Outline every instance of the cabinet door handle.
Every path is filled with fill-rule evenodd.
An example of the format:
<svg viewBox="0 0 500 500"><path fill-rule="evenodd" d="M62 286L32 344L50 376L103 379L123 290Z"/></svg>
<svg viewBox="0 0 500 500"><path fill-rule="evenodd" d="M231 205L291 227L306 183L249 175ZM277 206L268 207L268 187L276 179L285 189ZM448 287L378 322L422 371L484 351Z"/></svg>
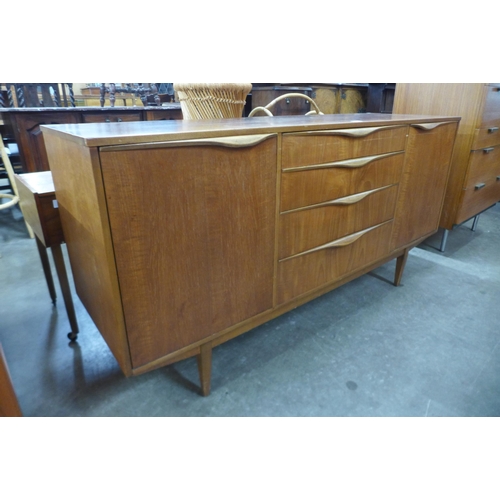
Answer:
<svg viewBox="0 0 500 500"><path fill-rule="evenodd" d="M475 186L475 190L479 190L485 187L486 184L484 183L480 183L476 185Z"/></svg>
<svg viewBox="0 0 500 500"><path fill-rule="evenodd" d="M500 181L500 176L497 176L496 179L496 181Z"/></svg>
<svg viewBox="0 0 500 500"><path fill-rule="evenodd" d="M122 119L121 118L117 118L117 122L122 122Z"/></svg>
<svg viewBox="0 0 500 500"><path fill-rule="evenodd" d="M218 146L232 148L242 148L254 146L272 137L276 137L278 135L274 133L270 134L261 134L223 137L199 139L166 141L137 144L132 144L112 146L103 146L100 151L116 151L144 149L155 149L162 148L185 147L208 146Z"/></svg>
<svg viewBox="0 0 500 500"><path fill-rule="evenodd" d="M483 152L487 154L494 150L494 147L489 147L491 148L487 148L483 149Z"/></svg>
<svg viewBox="0 0 500 500"><path fill-rule="evenodd" d="M452 122L437 122L435 123L431 123L413 124L411 125L412 127L424 130L432 130L442 125L448 124Z"/></svg>
<svg viewBox="0 0 500 500"><path fill-rule="evenodd" d="M106 123L110 123L112 121L108 118L106 118L105 121Z"/></svg>
<svg viewBox="0 0 500 500"><path fill-rule="evenodd" d="M490 127L492 128L488 128L488 133L494 133L498 131L499 129L499 127Z"/></svg>

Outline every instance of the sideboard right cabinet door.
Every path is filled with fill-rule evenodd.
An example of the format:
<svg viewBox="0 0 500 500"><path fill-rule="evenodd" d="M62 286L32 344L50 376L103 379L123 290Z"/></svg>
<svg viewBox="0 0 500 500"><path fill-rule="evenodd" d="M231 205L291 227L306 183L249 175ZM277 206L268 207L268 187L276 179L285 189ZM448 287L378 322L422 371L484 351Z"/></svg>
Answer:
<svg viewBox="0 0 500 500"><path fill-rule="evenodd" d="M449 171L451 158L458 122L441 122L410 125L405 157L405 162L396 213L392 245L394 249L409 245L419 239L432 234L438 229Z"/></svg>

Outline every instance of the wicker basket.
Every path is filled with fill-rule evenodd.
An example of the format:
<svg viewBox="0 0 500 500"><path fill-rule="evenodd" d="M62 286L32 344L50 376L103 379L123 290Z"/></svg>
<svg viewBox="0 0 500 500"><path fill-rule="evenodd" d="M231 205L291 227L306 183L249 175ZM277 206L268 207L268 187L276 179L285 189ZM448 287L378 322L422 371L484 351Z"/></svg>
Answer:
<svg viewBox="0 0 500 500"><path fill-rule="evenodd" d="M248 83L239 84L235 83L174 83L174 89L177 93L181 106L184 120L199 120L223 118L241 118L245 104L247 95L251 91L252 85Z"/></svg>

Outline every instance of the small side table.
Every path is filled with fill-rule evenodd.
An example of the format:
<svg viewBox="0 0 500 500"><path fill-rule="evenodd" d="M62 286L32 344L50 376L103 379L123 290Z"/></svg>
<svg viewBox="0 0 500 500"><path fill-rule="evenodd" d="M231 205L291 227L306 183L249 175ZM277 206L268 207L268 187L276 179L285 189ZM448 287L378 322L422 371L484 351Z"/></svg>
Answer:
<svg viewBox="0 0 500 500"><path fill-rule="evenodd" d="M26 221L31 227L34 233L45 276L53 304L55 304L57 298L46 248L51 249L69 320L72 331L67 335L70 340L75 341L79 331L61 246L64 241L64 236L60 219L51 171L44 171L24 174L16 174L15 179L19 194L21 208Z"/></svg>

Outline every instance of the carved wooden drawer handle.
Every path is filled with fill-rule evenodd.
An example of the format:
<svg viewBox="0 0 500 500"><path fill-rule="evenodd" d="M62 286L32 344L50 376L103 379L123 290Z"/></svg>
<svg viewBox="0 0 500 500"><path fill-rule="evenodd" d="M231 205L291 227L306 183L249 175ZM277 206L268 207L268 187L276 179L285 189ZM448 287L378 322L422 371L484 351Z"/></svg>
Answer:
<svg viewBox="0 0 500 500"><path fill-rule="evenodd" d="M378 131L404 127L407 125L391 125L389 126L369 127L346 129L322 130L292 133L293 136L302 135L328 135L333 136L337 135L357 138L361 137L365 137L369 135Z"/></svg>
<svg viewBox="0 0 500 500"><path fill-rule="evenodd" d="M224 137L198 139L156 142L139 144L130 144L126 145L101 147L101 151L116 151L144 149L183 147L210 146L219 146L231 148L244 148L254 146L272 137L276 137L277 134L260 134L258 135L248 135Z"/></svg>
<svg viewBox="0 0 500 500"><path fill-rule="evenodd" d="M438 122L434 123L411 124L412 127L424 130L432 130L442 125L448 124L451 122Z"/></svg>
<svg viewBox="0 0 500 500"><path fill-rule="evenodd" d="M377 225L333 241L317 247L307 250L280 260L279 262L283 262L288 260L294 258L306 255L315 252L327 249L337 248L346 246L351 245L367 233L391 221L387 221Z"/></svg>
<svg viewBox="0 0 500 500"><path fill-rule="evenodd" d="M284 168L282 172L287 172L309 170L315 169L330 168L360 168L365 166L376 160L404 153L404 151L397 151L378 155L359 158L319 164L296 167Z"/></svg>
<svg viewBox="0 0 500 500"><path fill-rule="evenodd" d="M282 212L284 214L300 211L318 208L328 206L345 205L349 205L357 203L361 201L368 196L379 191L387 189L395 185L391 185L385 186L367 191L344 197L316 204L293 209Z"/></svg>

